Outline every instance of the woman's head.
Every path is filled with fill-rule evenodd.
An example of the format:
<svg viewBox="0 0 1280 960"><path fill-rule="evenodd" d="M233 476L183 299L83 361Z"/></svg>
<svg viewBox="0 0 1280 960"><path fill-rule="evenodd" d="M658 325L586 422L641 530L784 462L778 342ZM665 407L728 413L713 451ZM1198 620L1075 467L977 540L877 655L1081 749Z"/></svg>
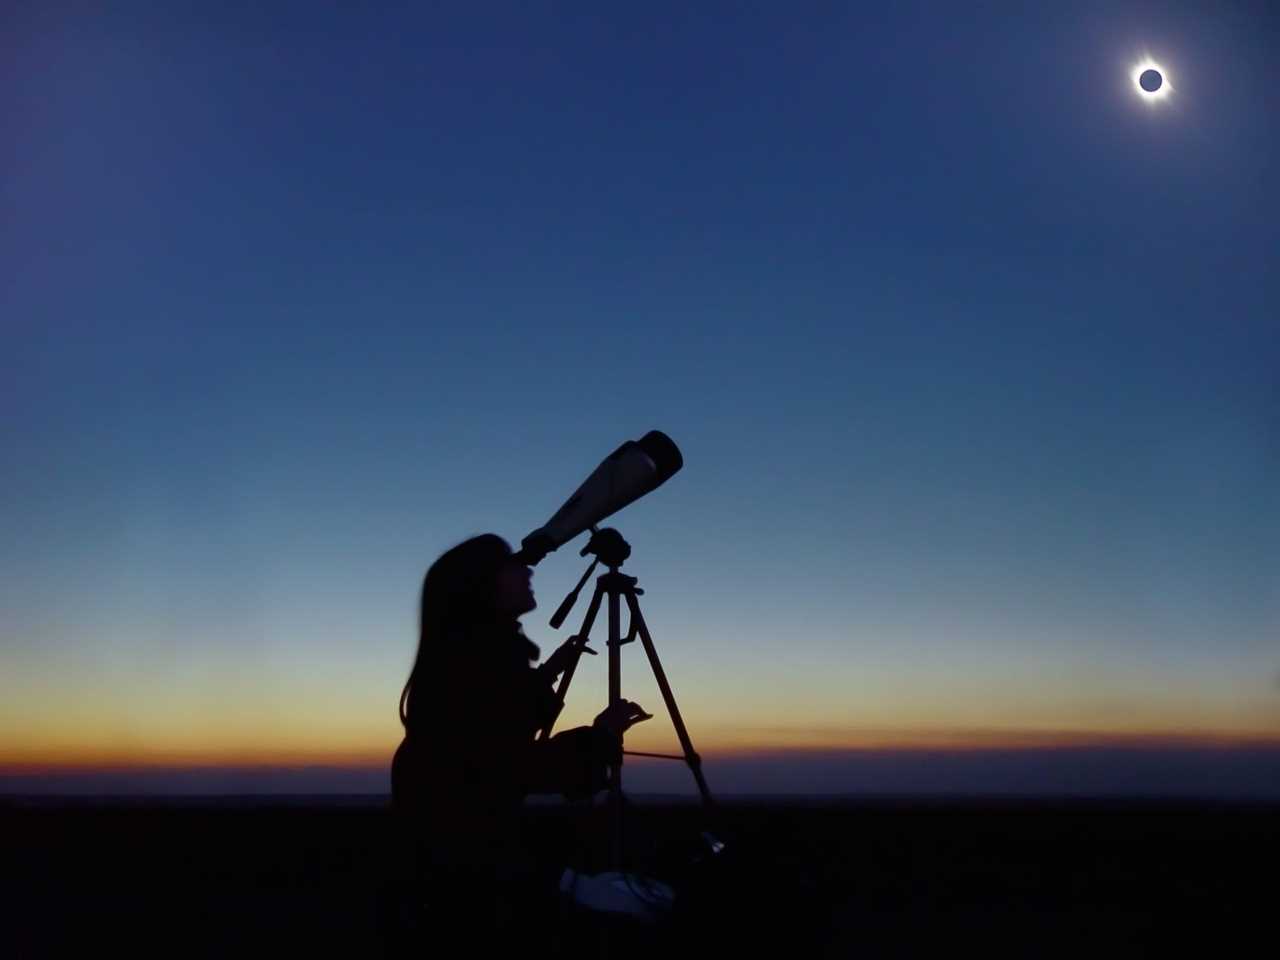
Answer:
<svg viewBox="0 0 1280 960"><path fill-rule="evenodd" d="M494 534L484 534L465 541L447 551L431 565L424 580L421 609L423 631L450 630L513 620L535 608L531 588L531 570L516 558L507 542Z"/></svg>
<svg viewBox="0 0 1280 960"><path fill-rule="evenodd" d="M424 579L421 598L419 647L412 672L402 694L400 706L401 721L407 724L411 691L421 671L434 661L443 665L484 654L473 646L482 636L500 636L518 633L517 618L535 608L531 584L532 571L513 552L505 540L493 534L484 534L467 540L445 552L429 568ZM537 656L537 648L521 637L529 659Z"/></svg>

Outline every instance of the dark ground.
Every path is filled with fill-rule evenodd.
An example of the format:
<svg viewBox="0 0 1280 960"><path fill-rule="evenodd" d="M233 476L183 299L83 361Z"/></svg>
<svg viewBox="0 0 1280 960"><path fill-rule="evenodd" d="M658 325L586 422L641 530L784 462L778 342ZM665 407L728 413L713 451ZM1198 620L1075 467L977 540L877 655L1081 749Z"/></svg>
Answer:
<svg viewBox="0 0 1280 960"><path fill-rule="evenodd" d="M799 956L902 957L939 955L1115 957L1270 954L1275 950L1275 911L1280 845L1280 807L1156 802L863 801L804 804L726 803L717 831L728 847L713 865L688 866L707 818L697 806L636 802L625 819L632 867L673 882L680 894L680 920L659 931L614 930L613 956ZM386 874L389 816L376 799L264 798L237 800L38 801L0 798L0 854L3 858L1 955L6 957L75 956L378 956L379 883ZM605 868L600 846L604 809L530 808L528 829L531 845L592 871ZM594 932L570 936L571 956L591 955Z"/></svg>

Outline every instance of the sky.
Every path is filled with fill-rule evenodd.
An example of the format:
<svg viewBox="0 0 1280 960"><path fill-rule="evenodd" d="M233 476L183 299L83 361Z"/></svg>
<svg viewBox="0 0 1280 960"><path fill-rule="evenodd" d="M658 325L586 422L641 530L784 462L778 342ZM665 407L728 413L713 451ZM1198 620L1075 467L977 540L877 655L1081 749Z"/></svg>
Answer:
<svg viewBox="0 0 1280 960"><path fill-rule="evenodd" d="M1280 13L1265 3L1125 4L825 4L439 4L332 10L301 3L177 10L168 4L8 6L0 40L0 332L0 790L385 789L400 692L415 653L418 594L427 565L460 539L491 530L518 544L620 443L659 428L681 447L685 468L610 520L629 540L644 613L713 790L804 792L1002 791L1280 794L1280 303L1278 151ZM584 601L558 634L546 620L586 567L575 541L538 565L526 631L548 653L582 620ZM633 749L673 749L676 739L642 655L624 655L623 692L657 715L627 738ZM561 725L588 722L606 699L604 656L579 669ZM1130 74L1147 57L1163 66L1171 93L1157 102L1139 96ZM635 784L692 790L687 771L638 762Z"/></svg>

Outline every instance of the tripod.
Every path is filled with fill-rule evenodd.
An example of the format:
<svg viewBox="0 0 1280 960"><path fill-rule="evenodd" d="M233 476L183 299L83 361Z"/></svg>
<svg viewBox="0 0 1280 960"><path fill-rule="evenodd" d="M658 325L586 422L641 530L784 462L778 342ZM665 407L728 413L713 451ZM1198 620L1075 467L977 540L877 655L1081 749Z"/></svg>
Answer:
<svg viewBox="0 0 1280 960"><path fill-rule="evenodd" d="M569 638L578 655L571 659L560 680L555 694L562 709L578 661L589 639L589 635L603 598L608 597L608 701L611 708L621 702L621 648L639 636L683 751L682 755L656 754L622 750L623 755L683 760L691 769L705 809L714 810L714 803L701 768L701 759L694 749L639 607L638 596L644 593L637 586L637 578L623 574L618 570L631 553L631 547L614 528L592 529L592 537L580 555L594 554L595 558L576 586L566 597L549 622L553 628L558 628L570 612L582 588L602 560L610 571L597 577L595 589L579 632ZM609 770L610 812L610 848L612 861L620 870L623 865L623 819L622 756ZM620 625L621 603L625 599L630 615L627 635L623 638ZM555 715L537 734L539 740L549 736L556 720Z"/></svg>

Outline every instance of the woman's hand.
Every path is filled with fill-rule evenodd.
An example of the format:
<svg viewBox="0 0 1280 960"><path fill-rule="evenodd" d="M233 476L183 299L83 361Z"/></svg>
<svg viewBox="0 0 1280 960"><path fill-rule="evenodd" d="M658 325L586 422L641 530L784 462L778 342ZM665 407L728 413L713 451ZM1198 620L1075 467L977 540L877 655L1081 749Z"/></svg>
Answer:
<svg viewBox="0 0 1280 960"><path fill-rule="evenodd" d="M652 718L637 704L627 700L621 700L616 704L612 705L604 710L595 718L594 725L606 729L620 740L624 732L634 724Z"/></svg>
<svg viewBox="0 0 1280 960"><path fill-rule="evenodd" d="M584 645L579 647L575 638L571 637L558 647L538 668L549 677L556 677L574 664L581 651L596 656L596 651Z"/></svg>

